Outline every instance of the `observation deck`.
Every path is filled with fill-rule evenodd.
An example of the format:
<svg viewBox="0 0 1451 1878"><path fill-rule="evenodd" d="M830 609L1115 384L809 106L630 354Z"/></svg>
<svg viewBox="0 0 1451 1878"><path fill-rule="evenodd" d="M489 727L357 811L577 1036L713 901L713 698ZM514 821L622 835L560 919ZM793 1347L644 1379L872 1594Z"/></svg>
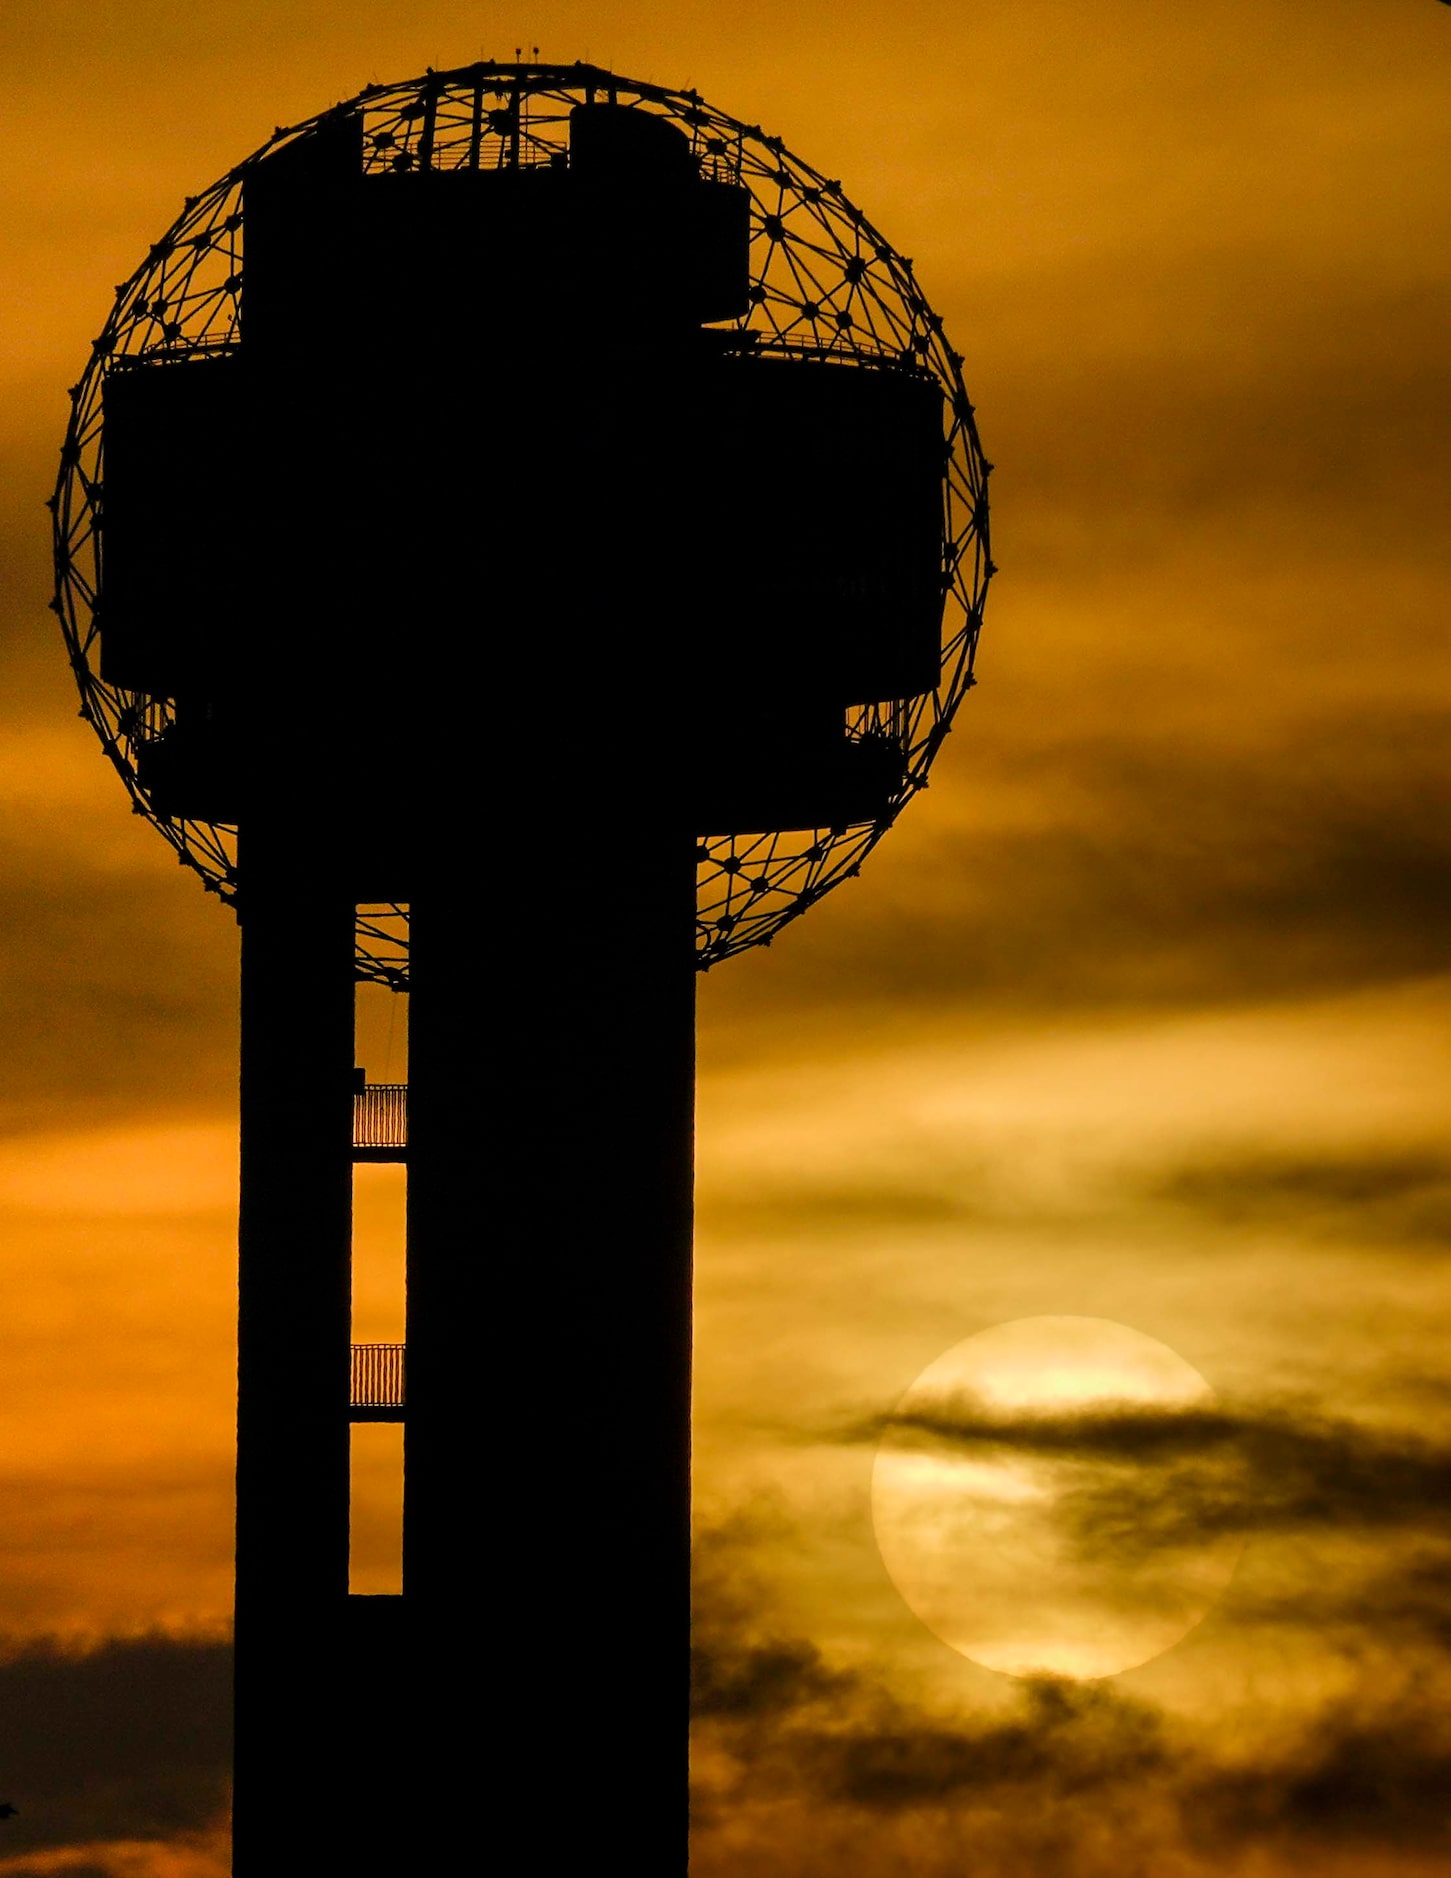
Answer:
<svg viewBox="0 0 1451 1878"><path fill-rule="evenodd" d="M366 1084L360 1079L354 1089L352 1156L354 1162L404 1162L407 1158L408 1123L408 1084Z"/></svg>
<svg viewBox="0 0 1451 1878"><path fill-rule="evenodd" d="M406 1396L406 1344L398 1343L353 1343L351 1349L350 1420L354 1422L401 1422L405 1419Z"/></svg>

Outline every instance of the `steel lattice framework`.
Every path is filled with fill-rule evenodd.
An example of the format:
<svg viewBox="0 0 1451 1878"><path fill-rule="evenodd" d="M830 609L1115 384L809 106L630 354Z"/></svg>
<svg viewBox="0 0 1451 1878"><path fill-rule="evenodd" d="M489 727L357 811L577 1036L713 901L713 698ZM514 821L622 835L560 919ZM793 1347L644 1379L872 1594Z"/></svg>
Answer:
<svg viewBox="0 0 1451 1878"><path fill-rule="evenodd" d="M136 752L171 722L169 702L107 685L99 677L96 602L101 576L104 505L103 381L118 359L217 354L239 344L239 304L245 270L242 189L249 172L264 156L343 114L362 114L369 171L566 165L570 109L591 96L662 114L686 130L705 173L745 184L751 196L751 310L720 330L738 332L740 348L911 369L935 376L945 396L942 491L943 662L937 690L910 700L853 709L847 735L894 742L904 754L904 783L880 819L859 825L705 839L698 850L697 959L702 969L761 943L851 875L918 789L968 687L989 579L988 475L960 365L906 258L898 254L840 188L772 137L713 108L696 94L632 81L593 68L489 63L374 87L294 127L285 127L203 193L187 199L181 214L122 286L84 374L70 392L72 409L54 498L55 598L87 717L133 799L205 885L230 905L236 894L236 829L158 815L138 782ZM358 909L358 976L405 989L408 963L407 907L381 904ZM761 526L789 530L794 498L759 465ZM299 838L326 848L327 827L302 827ZM699 471L709 482L709 443L699 453Z"/></svg>

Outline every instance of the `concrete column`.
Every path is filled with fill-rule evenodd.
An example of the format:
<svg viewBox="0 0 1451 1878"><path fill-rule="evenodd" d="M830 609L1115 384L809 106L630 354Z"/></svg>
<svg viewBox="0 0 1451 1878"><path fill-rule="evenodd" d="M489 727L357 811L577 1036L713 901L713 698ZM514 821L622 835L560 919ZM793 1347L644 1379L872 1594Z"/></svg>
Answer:
<svg viewBox="0 0 1451 1878"><path fill-rule="evenodd" d="M296 853L295 832L260 818L244 832L239 862L242 926L241 1059L241 1198L239 1280L234 1870L238 1878L274 1878L284 1857L300 1872L334 1870L338 1833L337 1750L338 1659L348 1584L349 1360L354 909L350 898Z"/></svg>
<svg viewBox="0 0 1451 1878"><path fill-rule="evenodd" d="M532 1871L569 1878L620 1860L636 1878L682 1878L685 1871L689 1589L689 1447L694 1025L694 842L668 826L619 832L533 817L525 809L490 839L490 900L482 906L457 849L421 873L411 921L409 1265L405 1595L419 1633L418 1736L446 1791L482 1797L484 1756L495 1830L523 1835ZM587 776L567 796L588 803Z"/></svg>

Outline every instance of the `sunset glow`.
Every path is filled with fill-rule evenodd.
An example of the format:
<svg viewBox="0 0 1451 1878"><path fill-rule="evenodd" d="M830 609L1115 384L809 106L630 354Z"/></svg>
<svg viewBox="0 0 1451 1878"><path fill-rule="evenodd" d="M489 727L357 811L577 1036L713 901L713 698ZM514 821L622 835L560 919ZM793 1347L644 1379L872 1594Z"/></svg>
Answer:
<svg viewBox="0 0 1451 1878"><path fill-rule="evenodd" d="M1451 11L1434 0L986 0L982 6L540 2L526 25L455 2L18 6L4 20L0 589L0 1273L0 1802L0 1878L224 1878L226 1859L236 1317L237 926L136 815L80 719L50 595L49 494L74 385L123 281L191 195L272 134L366 84L512 52L515 38L703 94L808 156L890 233L962 354L993 476L995 581L972 690L922 795L854 880L764 948L707 973L699 994L694 1471L697 1575L694 1878L1449 1878L1451 1767L1451 633ZM531 1556L487 1487L529 1404L482 1393L478 1418L479 1626L517 1621L504 1562ZM384 1167L357 1180L362 1335L397 1336L400 1186ZM357 1057L376 1082L406 1080L407 1024L375 988L363 1000ZM528 1340L543 1379L569 1389L547 1321L478 1325L480 1376L494 1339ZM396 1456L381 1438L358 1472L378 1481L368 1571L387 1568ZM572 1569L581 1678L601 1611L587 1533ZM489 1143L479 1145L479 1259L498 1257ZM929 1377L939 1436L894 1444ZM559 1767L592 1749L560 1691ZM1106 1325L1069 1351L1015 1324ZM630 1258L629 1222L601 1223L600 1258ZM506 950L480 964L502 1009L512 985ZM762 503L788 525L790 503L762 464ZM358 795L389 786L383 750Z"/></svg>

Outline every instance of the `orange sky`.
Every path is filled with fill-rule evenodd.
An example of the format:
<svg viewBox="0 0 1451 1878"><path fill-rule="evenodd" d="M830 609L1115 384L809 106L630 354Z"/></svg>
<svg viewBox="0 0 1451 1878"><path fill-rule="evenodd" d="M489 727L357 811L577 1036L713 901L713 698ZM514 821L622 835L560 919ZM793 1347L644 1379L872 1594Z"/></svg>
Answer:
<svg viewBox="0 0 1451 1878"><path fill-rule="evenodd" d="M271 133L363 85L531 45L703 92L841 180L916 267L961 352L994 475L995 584L974 692L923 797L861 875L778 942L702 983L697 1441L706 1691L700 1732L698 1878L1071 1878L1451 1873L1449 1675L1451 1240L1451 637L1451 12L1433 0L1105 0L896 5L536 5L519 18L463 6L50 0L5 11L0 236L0 949L6 1072L0 1084L0 1469L0 1776L26 1810L0 1837L0 1873L216 1878L222 1638L229 1608L236 929L128 807L76 713L48 596L46 497L72 384L119 282L192 194ZM1250 1540L1232 1591L1201 1628L1159 1661L1102 1685L1020 1685L972 1667L913 1619L880 1568L866 1510L870 1444L853 1436L950 1345L989 1324L1043 1312L1108 1316L1163 1340L1203 1371L1237 1419L1218 1515ZM385 1239L396 1196L382 1175L362 1192L367 1231ZM155 1695L116 1747L117 1686ZM387 1022L371 1011L365 1058L383 1076ZM163 1724L169 1692L201 1718L190 1732Z"/></svg>

